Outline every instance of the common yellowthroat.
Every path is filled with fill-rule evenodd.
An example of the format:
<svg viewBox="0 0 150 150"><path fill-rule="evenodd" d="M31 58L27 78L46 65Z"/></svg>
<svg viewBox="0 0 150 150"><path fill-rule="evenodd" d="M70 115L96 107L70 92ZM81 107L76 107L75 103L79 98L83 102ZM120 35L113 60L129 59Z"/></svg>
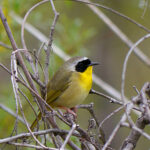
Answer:
<svg viewBox="0 0 150 150"><path fill-rule="evenodd" d="M64 63L54 75L50 81L49 82L47 88L47 95L46 102L53 108L59 108L64 109L73 114L73 115L77 115L70 109L73 108L77 105L81 104L85 99L88 95L90 90L91 90L92 84L92 69L94 65L98 65L100 63L94 62L93 62L89 59L86 57L73 57ZM41 119L41 114L40 112L37 118L33 123L31 126L31 130L32 129L36 126L37 122L37 121Z"/></svg>

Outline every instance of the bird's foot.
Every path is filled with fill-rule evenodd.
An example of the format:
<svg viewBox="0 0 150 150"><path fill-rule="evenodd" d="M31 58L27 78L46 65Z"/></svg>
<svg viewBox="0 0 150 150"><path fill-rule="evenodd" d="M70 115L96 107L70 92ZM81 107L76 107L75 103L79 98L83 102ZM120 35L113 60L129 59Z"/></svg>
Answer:
<svg viewBox="0 0 150 150"><path fill-rule="evenodd" d="M64 113L64 117L72 124L75 120L76 121L77 116L76 111L77 113L77 108L76 107L70 108L72 109L65 107L59 107L62 109L66 110L66 113Z"/></svg>

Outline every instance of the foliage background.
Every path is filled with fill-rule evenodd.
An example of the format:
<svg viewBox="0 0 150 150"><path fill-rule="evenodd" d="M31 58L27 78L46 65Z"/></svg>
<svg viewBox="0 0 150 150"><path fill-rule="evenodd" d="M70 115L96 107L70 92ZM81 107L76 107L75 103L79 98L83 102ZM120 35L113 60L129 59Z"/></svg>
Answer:
<svg viewBox="0 0 150 150"><path fill-rule="evenodd" d="M86 5L76 2L72 2L68 0L56 0L55 3L56 8L60 15L56 28L54 36L54 42L69 55L74 56L78 55L90 57L92 60L100 62L100 66L96 67L94 71L98 76L118 90L120 91L122 67L125 56L129 48L96 16ZM112 0L107 0L103 1L95 0L94 2L102 4L114 9L130 17L150 29L150 12L149 5L145 5L145 0ZM149 80L150 69L146 66L134 55L132 55L129 62L127 73L125 93L128 98L130 98L136 94L133 88L133 84L139 89L142 87L143 83ZM0 0L0 3L7 18L7 20L11 28L17 44L21 47L20 32L21 27L14 21L10 14L13 12L23 17L30 7L31 7L40 0ZM28 22L39 29L43 33L48 36L49 36L50 25L52 22L54 15L48 3L42 5L32 12L28 20ZM147 33L134 24L121 17L106 10L102 10L134 43L141 37ZM15 104L14 95L12 89L10 77L4 70L0 69L0 79L1 83L0 90L0 103L4 104L15 111ZM108 114L114 110L117 106L108 102L104 99L96 96L90 95L85 102L86 103L94 102L96 114L101 122ZM0 139L9 136L13 128L15 119L1 109L0 110ZM10 59L11 51L0 46L0 61L10 69ZM25 37L29 50L38 49L41 43L27 32L26 31ZM53 53L51 55L51 60L50 77L54 73L63 62L63 61ZM83 127L87 127L89 116L84 110L78 110L78 120ZM107 137L110 134L120 115L119 113L106 123L105 129ZM113 140L113 147L118 148L117 143L125 138L129 131L128 129L120 130L120 131L114 142ZM0 22L0 41L10 44L2 24ZM147 56L150 56L149 49L149 44L150 40L147 40L141 44L140 47ZM144 149L149 149L149 142L143 138L141 138L136 149L136 150L140 150L142 145L144 145ZM31 110L25 112L31 122L34 118L31 114ZM99 91L105 93L103 90L93 85L94 88ZM24 109L28 109L25 101L24 103ZM20 131L25 127L20 124ZM150 131L148 126L145 131Z"/></svg>

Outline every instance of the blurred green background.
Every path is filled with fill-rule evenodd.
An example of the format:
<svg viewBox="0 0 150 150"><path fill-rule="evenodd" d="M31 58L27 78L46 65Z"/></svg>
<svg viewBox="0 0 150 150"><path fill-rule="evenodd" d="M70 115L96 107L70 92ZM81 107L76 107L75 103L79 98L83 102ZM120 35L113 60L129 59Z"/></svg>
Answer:
<svg viewBox="0 0 150 150"><path fill-rule="evenodd" d="M69 0L56 0L55 5L56 9L60 14L56 27L54 37L54 42L70 56L87 56L93 60L101 63L94 69L94 73L104 80L106 82L119 91L120 92L122 67L126 54L129 49L106 25L103 21L96 16L86 5L76 2L72 2ZM95 0L94 2L105 5L126 15L150 29L150 12L149 5L146 5L146 0L112 0ZM21 41L21 28L10 15L13 12L23 18L26 12L35 4L40 0L0 0L0 5L1 5L19 48L22 48ZM133 88L134 84L139 91L140 89L145 82L149 80L150 69L145 65L133 54L132 55L129 61L127 70L125 92L126 96L129 98L137 94ZM27 21L38 29L48 37L50 30L50 26L53 20L54 15L50 5L50 3L45 3L34 10L30 15ZM134 24L115 14L103 9L101 9L133 42L135 42L147 33ZM0 79L1 83L0 90L0 103L5 105L15 111L15 102L10 76L2 69L0 69ZM94 109L100 122L110 113L119 106L110 103L101 97L90 95L85 102L86 104L94 102ZM11 133L15 122L15 119L1 109L0 110L0 138L8 137ZM39 48L42 43L37 40L29 33L25 31L25 38L28 49L32 51ZM119 120L122 113L119 113L105 123L104 131L106 132L106 138L107 138ZM10 69L10 63L11 51L0 46L0 61ZM128 135L130 129L121 128L115 139L112 143L112 147L118 149L118 146L123 139ZM51 60L50 77L54 73L63 62L61 59L52 52L51 55ZM83 128L87 128L88 124L88 120L90 117L86 110L78 110L78 121ZM0 23L0 41L10 45L9 41L1 22ZM150 39L146 39L139 47L147 56L150 56L149 49L149 45ZM30 123L33 121L35 117L31 115L31 111L26 101L24 99L22 102L25 110L29 108L29 111L25 111L25 114ZM149 141L142 137L139 141L136 150L141 150L141 148L148 149L149 147ZM93 84L93 88L106 94L108 94L100 88ZM20 123L19 132L25 131L24 126ZM31 97L27 90L24 89L29 98ZM148 126L145 130L148 134L150 130ZM132 117L136 120L136 115ZM40 62L43 62L42 57ZM10 147L6 147L8 150Z"/></svg>

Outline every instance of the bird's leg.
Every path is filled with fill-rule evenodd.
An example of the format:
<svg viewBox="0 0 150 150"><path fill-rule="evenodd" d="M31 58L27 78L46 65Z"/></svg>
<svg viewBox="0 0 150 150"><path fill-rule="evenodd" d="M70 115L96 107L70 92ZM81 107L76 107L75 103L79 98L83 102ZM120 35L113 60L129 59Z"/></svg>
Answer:
<svg viewBox="0 0 150 150"><path fill-rule="evenodd" d="M71 109L77 116L77 107L72 107Z"/></svg>
<svg viewBox="0 0 150 150"><path fill-rule="evenodd" d="M76 118L77 118L77 115L75 111L73 110L75 109L70 108L72 109L68 108L66 111L71 114Z"/></svg>
<svg viewBox="0 0 150 150"><path fill-rule="evenodd" d="M77 116L76 111L76 107L70 108L72 109L65 107L61 106L62 107L58 107L67 111L65 112L72 114L76 119Z"/></svg>

